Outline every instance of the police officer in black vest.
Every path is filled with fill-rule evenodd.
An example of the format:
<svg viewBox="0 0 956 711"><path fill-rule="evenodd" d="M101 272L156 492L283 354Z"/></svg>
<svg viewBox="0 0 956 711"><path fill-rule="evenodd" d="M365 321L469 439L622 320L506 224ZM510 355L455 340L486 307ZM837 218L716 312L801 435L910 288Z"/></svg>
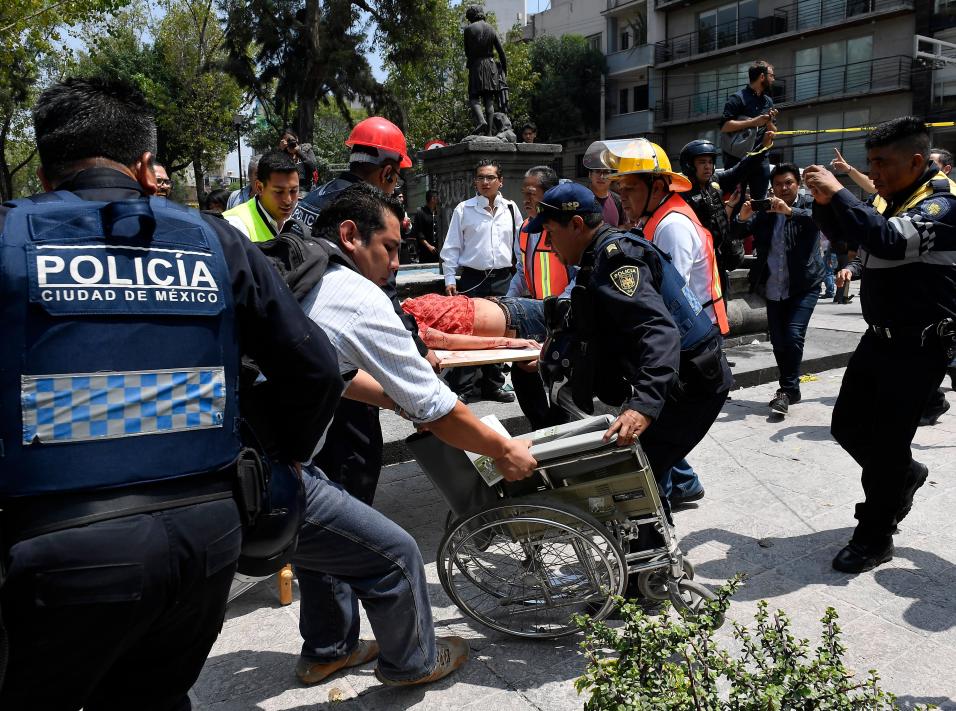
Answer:
<svg viewBox="0 0 956 711"><path fill-rule="evenodd" d="M240 516L233 492L240 449L237 392L240 354L251 355L270 379L284 405L272 415L282 436L277 449L286 462L307 461L343 387L326 335L310 321L258 249L225 222L155 197L156 126L142 96L126 84L72 78L43 92L33 110L45 193L0 207L0 401L0 527L4 573L0 601L10 643L9 668L0 698L3 709L189 709L188 694L220 629L241 543Z"/></svg>
<svg viewBox="0 0 956 711"><path fill-rule="evenodd" d="M803 177L815 199L813 215L822 232L851 235L859 240L859 266L851 269L853 277L863 277L861 303L868 328L849 362L833 412L831 429L836 440L861 466L865 501L856 505L857 526L850 542L833 559L833 567L841 572L860 573L892 559L895 527L910 512L916 490L927 480L928 468L912 458L911 444L925 404L942 379L947 365L956 352L956 187L929 157L929 136L923 120L904 116L876 126L866 140L869 175L878 193L870 205L857 200L824 166L809 166Z"/></svg>
<svg viewBox="0 0 956 711"><path fill-rule="evenodd" d="M580 266L571 300L571 386L576 406L589 413L593 397L622 410L606 434L607 439L617 433L620 445L632 445L637 436L656 476L661 476L699 444L715 420L729 392L733 380L720 346L720 334L665 254L636 234L622 232L603 223L601 207L588 189L570 182L548 190L538 205L538 215L528 226L529 231L548 230L553 248L566 263ZM545 364L552 357L547 351L541 356Z"/></svg>

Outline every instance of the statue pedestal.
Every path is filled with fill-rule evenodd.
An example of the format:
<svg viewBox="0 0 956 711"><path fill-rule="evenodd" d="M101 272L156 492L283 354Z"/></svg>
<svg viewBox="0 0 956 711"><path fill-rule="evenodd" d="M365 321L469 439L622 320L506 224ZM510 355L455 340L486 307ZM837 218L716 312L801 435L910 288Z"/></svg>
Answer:
<svg viewBox="0 0 956 711"><path fill-rule="evenodd" d="M429 188L438 191L443 227L449 224L452 211L459 203L476 195L474 176L475 166L480 159L493 159L501 166L503 181L501 192L506 198L514 201L523 213L521 190L525 172L534 166L543 165L554 167L562 152L561 144L513 143L480 140L427 150L423 157L423 166L429 177Z"/></svg>

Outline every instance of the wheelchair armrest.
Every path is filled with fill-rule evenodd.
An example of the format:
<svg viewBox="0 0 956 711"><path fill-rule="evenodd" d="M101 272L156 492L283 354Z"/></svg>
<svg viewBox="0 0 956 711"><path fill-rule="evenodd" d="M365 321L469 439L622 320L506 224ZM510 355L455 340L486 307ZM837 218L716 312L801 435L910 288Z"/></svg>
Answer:
<svg viewBox="0 0 956 711"><path fill-rule="evenodd" d="M530 452L540 465L559 459L566 459L574 455L591 453L603 449L616 449L616 436L606 443L603 438L606 427L598 431L594 431L532 445Z"/></svg>

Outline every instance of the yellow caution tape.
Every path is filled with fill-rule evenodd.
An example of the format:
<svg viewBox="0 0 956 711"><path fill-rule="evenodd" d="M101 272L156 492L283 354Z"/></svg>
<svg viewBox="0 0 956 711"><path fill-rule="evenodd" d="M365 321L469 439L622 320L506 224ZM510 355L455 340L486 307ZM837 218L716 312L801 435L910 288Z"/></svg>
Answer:
<svg viewBox="0 0 956 711"><path fill-rule="evenodd" d="M859 126L857 127L850 127L826 129L819 129L813 130L809 129L801 130L784 130L774 132L774 137L783 136L794 136L819 134L872 131L876 126ZM949 121L947 122L938 122L925 124L927 128L948 127L956 126L956 121Z"/></svg>
<svg viewBox="0 0 956 711"><path fill-rule="evenodd" d="M875 126L859 126L857 127L849 127L826 129L799 129L776 131L774 133L774 139L779 137L842 133L855 132L868 132L874 130ZM924 124L928 128L934 128L951 127L956 126L956 121L949 121L945 122L936 122ZM772 148L774 144L772 143L768 146L763 146L756 150L748 152L746 156L751 156L758 155Z"/></svg>

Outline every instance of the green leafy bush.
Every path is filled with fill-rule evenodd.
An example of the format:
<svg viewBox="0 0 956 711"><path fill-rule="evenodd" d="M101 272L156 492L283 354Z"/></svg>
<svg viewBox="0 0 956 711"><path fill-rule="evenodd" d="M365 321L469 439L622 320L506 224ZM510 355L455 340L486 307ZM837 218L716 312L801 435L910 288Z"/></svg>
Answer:
<svg viewBox="0 0 956 711"><path fill-rule="evenodd" d="M574 682L578 692L591 695L584 707L589 711L789 711L880 711L897 708L894 696L878 687L878 674L872 669L860 680L843 663L845 648L834 608L828 608L823 618L821 642L814 649L808 640L794 638L788 616L783 611L769 612L767 602L759 601L753 629L733 621L733 635L741 649L734 654L718 647L713 636L742 580L735 578L719 589L718 596L697 619L685 619L670 614L666 606L660 614L648 615L639 604L619 599L623 625L615 628L580 615L576 620L587 635L582 644L588 663L585 674Z"/></svg>

